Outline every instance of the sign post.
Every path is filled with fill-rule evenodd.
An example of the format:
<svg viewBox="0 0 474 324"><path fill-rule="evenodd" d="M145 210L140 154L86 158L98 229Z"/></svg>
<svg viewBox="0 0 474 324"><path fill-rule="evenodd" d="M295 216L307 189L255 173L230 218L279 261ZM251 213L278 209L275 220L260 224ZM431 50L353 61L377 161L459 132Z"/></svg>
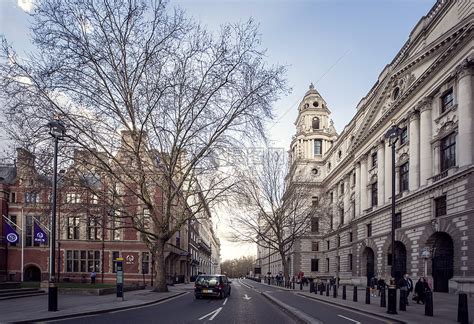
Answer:
<svg viewBox="0 0 474 324"><path fill-rule="evenodd" d="M123 262L124 258L117 258L116 261L116 294L117 298L122 298L122 302L124 299L124 294L123 289L124 279Z"/></svg>

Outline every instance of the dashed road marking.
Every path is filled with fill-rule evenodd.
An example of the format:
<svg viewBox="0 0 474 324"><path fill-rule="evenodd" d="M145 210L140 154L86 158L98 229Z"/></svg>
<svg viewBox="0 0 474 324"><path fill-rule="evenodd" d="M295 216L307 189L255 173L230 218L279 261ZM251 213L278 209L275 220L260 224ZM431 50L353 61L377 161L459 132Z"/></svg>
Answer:
<svg viewBox="0 0 474 324"><path fill-rule="evenodd" d="M337 315L340 317L352 322L357 324L361 324L361 322L354 320L350 318L346 317L342 315Z"/></svg>

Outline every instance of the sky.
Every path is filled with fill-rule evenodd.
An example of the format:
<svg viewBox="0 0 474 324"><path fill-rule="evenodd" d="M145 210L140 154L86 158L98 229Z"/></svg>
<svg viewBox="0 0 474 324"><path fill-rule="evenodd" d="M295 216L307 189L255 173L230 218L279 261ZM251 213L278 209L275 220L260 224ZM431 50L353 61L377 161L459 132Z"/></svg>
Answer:
<svg viewBox="0 0 474 324"><path fill-rule="evenodd" d="M269 122L267 128L273 146L287 150L295 130L294 122L297 116L298 105L307 90L311 81L328 104L335 127L339 133L355 114L357 104L373 86L384 67L389 64L407 40L411 31L423 15L427 14L434 4L435 0L229 0L170 0L169 7L178 6L211 30L216 30L220 25L230 22L244 22L251 18L259 23L263 46L266 50L268 64L282 64L288 67L287 79L292 92L274 104L275 119ZM35 0L0 0L0 31L19 52L28 51L31 47L29 40L29 17L26 12L33 8ZM225 239L229 215L216 215L214 220L221 243L221 255L223 260L256 254L256 246L232 243Z"/></svg>

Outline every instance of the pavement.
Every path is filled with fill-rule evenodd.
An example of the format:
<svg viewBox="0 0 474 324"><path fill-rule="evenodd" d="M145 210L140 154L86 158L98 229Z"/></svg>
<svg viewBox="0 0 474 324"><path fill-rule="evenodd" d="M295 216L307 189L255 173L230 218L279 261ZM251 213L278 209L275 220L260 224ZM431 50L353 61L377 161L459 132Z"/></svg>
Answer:
<svg viewBox="0 0 474 324"><path fill-rule="evenodd" d="M64 295L60 294L58 297L58 312L48 312L48 295L27 297L19 299L4 300L0 301L0 323L12 323L33 322L46 321L56 319L69 318L79 316L97 314L102 314L107 312L128 309L142 306L155 304L159 302L167 300L186 293L193 289L194 284L182 284L169 287L170 292L164 293L158 293L147 290L141 290L126 292L124 294L124 300L117 298L115 294L99 296L77 295Z"/></svg>
<svg viewBox="0 0 474 324"><path fill-rule="evenodd" d="M399 291L397 291L397 315L392 315L387 313L385 308L380 307L380 297L371 297L371 304L365 304L365 297L366 293L364 288L358 287L358 295L357 302L353 302L353 292L352 287L347 287L346 293L347 299L342 300L342 285L338 290L337 298L333 298L333 290L330 291L330 296L326 296L326 291L322 295L313 293L309 293L309 286L304 286L300 291L300 286L296 285L295 290L282 287L277 288L281 290L293 291L298 295L307 298L363 313L379 316L390 321L396 321L404 323L431 323L436 324L453 323L457 323L458 301L458 295L443 293L433 293L433 304L434 312L433 317L425 316L425 306L412 301L412 293L409 298L409 304L406 311L399 311ZM473 298L468 297L468 308L470 323L474 323L474 302ZM269 287L277 287L264 284L260 284Z"/></svg>

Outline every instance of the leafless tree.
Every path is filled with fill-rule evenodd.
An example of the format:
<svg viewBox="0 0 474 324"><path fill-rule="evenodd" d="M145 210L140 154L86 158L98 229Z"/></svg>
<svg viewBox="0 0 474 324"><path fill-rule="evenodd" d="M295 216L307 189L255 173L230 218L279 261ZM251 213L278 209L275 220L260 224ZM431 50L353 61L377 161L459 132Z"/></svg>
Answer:
<svg viewBox="0 0 474 324"><path fill-rule="evenodd" d="M287 258L288 254L292 249L297 239L303 237L311 232L311 220L318 215L318 210L312 205L310 193L306 187L296 185L287 179L288 172L287 168L286 153L282 150L270 150L263 151L259 164L251 165L240 173L239 177L241 180L234 189L233 194L236 206L241 207L234 210L232 225L234 232L233 239L257 244L259 246L273 250L279 254L283 266L285 279L289 280L289 266Z"/></svg>
<svg viewBox="0 0 474 324"><path fill-rule="evenodd" d="M183 11L169 9L163 1L119 0L82 1L68 0L45 0L39 2L33 14L32 41L37 50L27 57L19 57L6 41L2 39L0 70L0 94L6 119L5 127L16 145L21 145L35 152L45 169L50 165L51 148L45 124L55 115L67 125L68 134L61 147L63 162L72 166L78 159L82 167L76 171L100 179L101 201L113 207L113 222L119 219L121 227L133 227L142 233L142 238L156 259L155 291L166 291L165 264L165 245L186 222L208 205L218 201L232 186L228 173L221 171L221 162L227 152L244 142L264 136L264 121L272 115L272 103L287 91L283 66L267 66L256 24L251 20L242 24L225 24L218 32L212 33L186 17ZM76 156L73 151L85 153Z"/></svg>
<svg viewBox="0 0 474 324"><path fill-rule="evenodd" d="M221 263L221 267L222 273L226 273L228 277L234 278L238 278L238 277L247 275L251 271L253 271L255 263L255 256L244 256L242 257L224 261Z"/></svg>

